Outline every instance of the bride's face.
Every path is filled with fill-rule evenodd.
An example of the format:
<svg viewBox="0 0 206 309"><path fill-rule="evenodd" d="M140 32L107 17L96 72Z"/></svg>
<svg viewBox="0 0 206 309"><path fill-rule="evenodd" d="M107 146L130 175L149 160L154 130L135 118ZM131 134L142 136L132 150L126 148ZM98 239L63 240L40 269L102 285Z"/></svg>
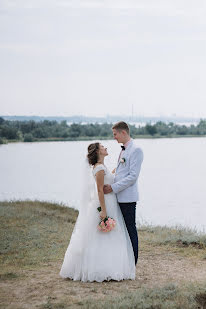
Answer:
<svg viewBox="0 0 206 309"><path fill-rule="evenodd" d="M99 155L102 156L107 156L108 155L107 148L106 148L101 144L100 143L99 150Z"/></svg>

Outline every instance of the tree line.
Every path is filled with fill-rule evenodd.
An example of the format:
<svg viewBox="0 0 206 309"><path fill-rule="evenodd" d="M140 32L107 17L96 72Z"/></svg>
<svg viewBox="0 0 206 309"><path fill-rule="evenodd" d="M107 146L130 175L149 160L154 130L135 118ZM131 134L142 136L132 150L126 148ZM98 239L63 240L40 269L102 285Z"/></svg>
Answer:
<svg viewBox="0 0 206 309"><path fill-rule="evenodd" d="M90 139L94 138L107 139L112 138L112 129L111 131L112 124L107 123L99 124L98 123L92 124L80 124L74 123L69 126L65 120L61 122L45 120L40 122L30 121L14 121L6 120L0 117L0 144L5 143L8 141L20 141L29 142L41 140L67 140ZM154 124L147 123L145 126L141 127L142 126L137 127L134 125L129 125L132 138L139 137L164 137L187 136L201 136L206 135L206 120L201 119L197 125L192 125L188 126L175 124L174 122L166 123L159 121Z"/></svg>

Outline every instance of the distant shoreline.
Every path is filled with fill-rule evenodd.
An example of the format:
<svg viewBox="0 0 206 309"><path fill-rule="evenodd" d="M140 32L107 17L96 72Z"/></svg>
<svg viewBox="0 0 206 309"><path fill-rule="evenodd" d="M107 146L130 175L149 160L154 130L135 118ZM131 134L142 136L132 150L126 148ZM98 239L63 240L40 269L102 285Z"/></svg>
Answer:
<svg viewBox="0 0 206 309"><path fill-rule="evenodd" d="M23 142L68 141L79 141L102 140L113 140L112 128L112 124L105 123L101 124L96 123L94 124L80 124L74 123L70 125L65 121L59 123L55 121L50 121L46 120L42 122L27 121L8 121L0 117L0 144L5 144L9 142ZM132 138L137 139L171 138L190 137L206 137L206 120L201 120L196 126L192 125L188 127L184 125L179 125L172 123L164 123L160 121L153 125L149 123L142 127L141 126L137 127L134 125L129 125L130 129L130 134Z"/></svg>
<svg viewBox="0 0 206 309"><path fill-rule="evenodd" d="M36 139L30 142L30 143L41 142L46 142L71 141L84 141L103 140L113 140L113 138L109 137L95 136L93 137L89 137L71 138L48 138ZM140 135L136 136L132 136L133 139L159 139L178 138L195 138L197 137L202 138L206 137L206 135L181 135L163 136L159 136L143 135ZM16 143L29 143L27 142L26 142L18 140L8 140L3 144Z"/></svg>

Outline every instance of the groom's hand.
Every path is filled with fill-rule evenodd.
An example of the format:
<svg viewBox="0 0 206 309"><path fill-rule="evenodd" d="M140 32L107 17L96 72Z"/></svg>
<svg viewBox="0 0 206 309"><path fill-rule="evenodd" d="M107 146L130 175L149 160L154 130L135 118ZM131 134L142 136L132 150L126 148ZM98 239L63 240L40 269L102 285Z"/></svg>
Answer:
<svg viewBox="0 0 206 309"><path fill-rule="evenodd" d="M112 193L111 192L113 191L111 185L106 184L106 186L105 184L103 188L104 194Z"/></svg>

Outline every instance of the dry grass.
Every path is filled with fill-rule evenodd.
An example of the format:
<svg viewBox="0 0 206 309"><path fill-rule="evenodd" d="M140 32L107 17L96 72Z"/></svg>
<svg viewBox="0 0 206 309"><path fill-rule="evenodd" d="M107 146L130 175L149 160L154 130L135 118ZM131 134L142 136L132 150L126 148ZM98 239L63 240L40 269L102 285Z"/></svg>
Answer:
<svg viewBox="0 0 206 309"><path fill-rule="evenodd" d="M139 227L140 255L136 272L136 280L126 280L121 282L85 283L62 279L59 275L59 272L63 259L78 213L72 209L56 204L26 201L20 202L0 202L0 222L1 236L0 259L1 263L0 284L0 290L1 308L17 309L28 308L50 309L71 308L130 308L155 309L176 308L183 309L206 308L206 250L205 235L200 235L185 229L173 229L158 227Z"/></svg>

